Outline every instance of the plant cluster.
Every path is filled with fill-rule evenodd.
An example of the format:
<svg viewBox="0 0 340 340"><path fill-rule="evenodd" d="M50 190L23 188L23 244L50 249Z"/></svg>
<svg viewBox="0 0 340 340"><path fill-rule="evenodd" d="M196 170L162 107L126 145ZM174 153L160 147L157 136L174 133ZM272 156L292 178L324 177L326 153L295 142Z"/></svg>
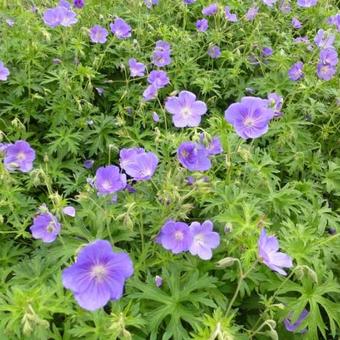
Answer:
<svg viewBox="0 0 340 340"><path fill-rule="evenodd" d="M340 20L336 0L87 0L61 1L39 0L2 1L0 18L0 339L194 339L198 340L257 339L337 339L340 335L340 240L339 236L340 186L339 122L340 110L340 86L338 67Z"/></svg>

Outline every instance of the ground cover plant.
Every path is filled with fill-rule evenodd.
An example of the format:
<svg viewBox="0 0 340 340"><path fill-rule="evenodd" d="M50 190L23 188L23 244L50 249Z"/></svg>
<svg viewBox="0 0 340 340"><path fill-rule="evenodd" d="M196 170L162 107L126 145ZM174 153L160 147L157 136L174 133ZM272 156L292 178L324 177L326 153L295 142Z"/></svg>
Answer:
<svg viewBox="0 0 340 340"><path fill-rule="evenodd" d="M0 339L310 339L337 339L340 335L340 240L338 236L340 201L340 166L339 147L340 83L337 69L340 25L339 3L335 0L144 0L5 1L1 2L0 23Z"/></svg>

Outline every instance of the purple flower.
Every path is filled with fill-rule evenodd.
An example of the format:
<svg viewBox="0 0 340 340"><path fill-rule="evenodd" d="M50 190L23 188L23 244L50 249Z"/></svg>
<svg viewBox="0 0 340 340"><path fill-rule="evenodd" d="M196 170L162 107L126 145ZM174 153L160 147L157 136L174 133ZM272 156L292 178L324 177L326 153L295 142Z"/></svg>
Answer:
<svg viewBox="0 0 340 340"><path fill-rule="evenodd" d="M292 24L293 28L298 29L302 28L302 24L298 19L294 17L293 19L292 17Z"/></svg>
<svg viewBox="0 0 340 340"><path fill-rule="evenodd" d="M66 0L60 0L58 4L59 7L63 7L67 9L71 9L71 4Z"/></svg>
<svg viewBox="0 0 340 340"><path fill-rule="evenodd" d="M0 153L4 153L8 146L12 144L8 143L0 143Z"/></svg>
<svg viewBox="0 0 340 340"><path fill-rule="evenodd" d="M273 50L269 47L264 47L262 50L262 54L264 57L268 57L272 55L273 54Z"/></svg>
<svg viewBox="0 0 340 340"><path fill-rule="evenodd" d="M159 67L163 67L171 63L171 56L170 58L171 51L170 44L165 41L160 40L156 42L156 46L152 56L152 63Z"/></svg>
<svg viewBox="0 0 340 340"><path fill-rule="evenodd" d="M161 276L156 275L155 278L155 285L158 287L162 286L163 280Z"/></svg>
<svg viewBox="0 0 340 340"><path fill-rule="evenodd" d="M206 16L211 16L216 14L218 10L218 5L215 3L213 3L208 6L204 8L203 7L202 14Z"/></svg>
<svg viewBox="0 0 340 340"><path fill-rule="evenodd" d="M15 23L16 22L12 19L6 19L6 22L8 26L13 27Z"/></svg>
<svg viewBox="0 0 340 340"><path fill-rule="evenodd" d="M133 77L139 77L144 76L145 72L145 66L143 63L139 62L134 58L130 58L128 62L130 70L130 76Z"/></svg>
<svg viewBox="0 0 340 340"><path fill-rule="evenodd" d="M316 5L317 4L317 0L297 0L298 7L299 6L304 8L308 8Z"/></svg>
<svg viewBox="0 0 340 340"><path fill-rule="evenodd" d="M62 60L58 58L54 58L53 57L52 62L54 65L58 65L62 63Z"/></svg>
<svg viewBox="0 0 340 340"><path fill-rule="evenodd" d="M139 181L148 180L152 177L157 167L158 163L158 158L155 154L151 152L147 152L142 148L131 148L127 149L125 148L120 151L120 165L123 170L130 176L135 180Z"/></svg>
<svg viewBox="0 0 340 340"><path fill-rule="evenodd" d="M36 156L35 152L27 142L22 140L18 140L13 144L8 145L5 150L4 165L7 170L10 171L20 170L22 172L26 173L32 170L33 166L33 161L35 160Z"/></svg>
<svg viewBox="0 0 340 340"><path fill-rule="evenodd" d="M179 147L177 151L177 158L182 165L190 171L205 171L211 169L211 162L208 157L209 153L205 147L201 144L196 143L192 142L183 142Z"/></svg>
<svg viewBox="0 0 340 340"><path fill-rule="evenodd" d="M218 233L213 231L213 223L208 220L201 224L197 222L192 222L189 228L192 235L192 242L189 248L189 252L193 255L198 255L201 259L206 260L210 260L212 257L212 250L218 247L220 243L220 237Z"/></svg>
<svg viewBox="0 0 340 340"><path fill-rule="evenodd" d="M80 9L84 7L85 3L85 1L83 0L74 0L73 4L75 5L73 6Z"/></svg>
<svg viewBox="0 0 340 340"><path fill-rule="evenodd" d="M156 239L157 243L162 245L164 249L170 250L173 254L177 254L188 250L192 242L192 235L189 228L187 224L183 222L177 222L172 220L168 220L163 226L161 230Z"/></svg>
<svg viewBox="0 0 340 340"><path fill-rule="evenodd" d="M151 6L158 5L158 0L144 0L144 2L147 8L149 8L149 9L153 7Z"/></svg>
<svg viewBox="0 0 340 340"><path fill-rule="evenodd" d="M38 215L33 219L33 224L30 228L31 233L33 238L37 239L41 239L45 243L50 243L54 241L60 232L61 226L59 222L56 217L49 212L45 212Z"/></svg>
<svg viewBox="0 0 340 340"><path fill-rule="evenodd" d="M170 54L171 50L171 47L169 43L165 41L161 40L158 40L156 43L155 51L165 52L169 52Z"/></svg>
<svg viewBox="0 0 340 340"><path fill-rule="evenodd" d="M259 8L256 6L252 6L254 7L249 8L245 15L245 17L247 21L251 21L254 20L258 13Z"/></svg>
<svg viewBox="0 0 340 340"><path fill-rule="evenodd" d="M0 62L0 81L6 81L10 73L8 68L4 66L4 64L1 60Z"/></svg>
<svg viewBox="0 0 340 340"><path fill-rule="evenodd" d="M102 44L106 42L107 40L108 31L104 28L99 25L95 25L90 29L89 33L91 41L95 43L100 43Z"/></svg>
<svg viewBox="0 0 340 340"><path fill-rule="evenodd" d="M192 185L196 182L196 179L192 176L188 176L186 179L186 183L191 186Z"/></svg>
<svg viewBox="0 0 340 340"><path fill-rule="evenodd" d="M338 56L337 51L333 48L328 48L320 51L320 62L323 64L330 64L328 65L336 66L338 62Z"/></svg>
<svg viewBox="0 0 340 340"><path fill-rule="evenodd" d="M152 59L152 63L157 66L159 67L163 67L170 64L171 62L170 52L168 51L162 51L156 50L153 52Z"/></svg>
<svg viewBox="0 0 340 340"><path fill-rule="evenodd" d="M70 8L70 7L69 3L64 1L65 2L60 2L58 6L53 8L48 9L44 12L43 19L45 24L53 28L61 25L66 27L70 26L74 24L78 21L76 17L76 13L73 12Z"/></svg>
<svg viewBox="0 0 340 340"><path fill-rule="evenodd" d="M298 62L294 64L293 64L291 68L288 71L288 75L290 80L295 81L302 79L304 77L303 68L304 64L302 62Z"/></svg>
<svg viewBox="0 0 340 340"><path fill-rule="evenodd" d="M133 185L128 184L127 183L126 190L130 193L134 193L138 191L132 186Z"/></svg>
<svg viewBox="0 0 340 340"><path fill-rule="evenodd" d="M145 90L143 93L143 97L145 101L149 101L155 99L157 97L158 93L158 89L153 85L149 85Z"/></svg>
<svg viewBox="0 0 340 340"><path fill-rule="evenodd" d="M299 328L302 323L307 317L309 314L309 312L305 309L304 309L295 323L292 323L290 318L292 314L291 312L285 320L284 318L284 323L286 330L290 332L294 332ZM304 333L308 330L304 329L299 332L300 333Z"/></svg>
<svg viewBox="0 0 340 340"><path fill-rule="evenodd" d="M268 101L260 98L254 97L243 97L240 102L232 104L228 108L225 112L225 118L234 128L236 132L240 137L244 139L253 138L257 138L265 134L268 130L268 125L270 121L274 116L274 112L268 106Z"/></svg>
<svg viewBox="0 0 340 340"><path fill-rule="evenodd" d="M291 0L282 0L280 6L280 11L285 14L290 13L291 9L291 7L289 1Z"/></svg>
<svg viewBox="0 0 340 340"><path fill-rule="evenodd" d="M210 57L214 59L217 59L221 54L220 48L218 46L214 45L214 46L209 47L208 52L207 52Z"/></svg>
<svg viewBox="0 0 340 340"><path fill-rule="evenodd" d="M329 64L324 64L321 62L319 62L317 66L317 76L322 80L327 80L325 81L332 79L336 72L336 66L333 66Z"/></svg>
<svg viewBox="0 0 340 340"><path fill-rule="evenodd" d="M66 27L72 26L73 24L77 23L78 19L76 17L76 13L75 13L70 9L65 9L65 13L64 14L61 22L60 25Z"/></svg>
<svg viewBox="0 0 340 340"><path fill-rule="evenodd" d="M102 96L104 94L105 90L101 87L95 87L96 92L97 90L98 95Z"/></svg>
<svg viewBox="0 0 340 340"><path fill-rule="evenodd" d="M258 241L258 246L259 256L262 261L266 265L271 269L283 275L288 275L282 268L290 268L293 266L291 257L286 254L279 252L279 244L277 238L274 236L267 236L264 228L263 227L260 237Z"/></svg>
<svg viewBox="0 0 340 340"><path fill-rule="evenodd" d="M161 70L159 71L157 71L153 70L155 71L151 71L148 77L148 83L154 86L158 89L165 87L168 83L169 85L169 79L166 72Z"/></svg>
<svg viewBox="0 0 340 340"><path fill-rule="evenodd" d="M232 22L236 22L238 21L237 16L236 14L232 14L230 10L230 8L231 7L227 6L225 8L225 16L227 20L228 21Z"/></svg>
<svg viewBox="0 0 340 340"><path fill-rule="evenodd" d="M63 208L63 213L66 215L73 217L75 217L76 211L74 207L70 206L67 206Z"/></svg>
<svg viewBox="0 0 340 340"><path fill-rule="evenodd" d="M120 18L116 18L113 23L110 24L111 32L119 39L125 39L131 37L131 28L124 20Z"/></svg>
<svg viewBox="0 0 340 340"><path fill-rule="evenodd" d="M264 4L270 7L274 7L272 6L278 1L276 0L262 0Z"/></svg>
<svg viewBox="0 0 340 340"><path fill-rule="evenodd" d="M298 43L302 43L307 44L309 41L307 36L302 36L304 37L298 37L293 39L294 42Z"/></svg>
<svg viewBox="0 0 340 340"><path fill-rule="evenodd" d="M123 294L125 280L132 276L133 272L133 264L128 254L124 253L117 253L112 251L111 244L105 240L97 240L83 247L78 255L75 263L63 271L62 276L62 280L64 287L72 291L76 300L81 307L87 310L93 311L106 305L109 300L119 300Z"/></svg>
<svg viewBox="0 0 340 340"><path fill-rule="evenodd" d="M207 147L206 149L207 151L209 156L211 155L215 155L219 154L223 152L223 148L219 137L213 137L211 141Z"/></svg>
<svg viewBox="0 0 340 340"><path fill-rule="evenodd" d="M323 29L319 29L314 39L315 44L320 48L324 48L322 49L333 47L333 44L335 40L335 35L324 31Z"/></svg>
<svg viewBox="0 0 340 340"><path fill-rule="evenodd" d="M196 0L183 0L184 4L192 4L196 2Z"/></svg>
<svg viewBox="0 0 340 340"><path fill-rule="evenodd" d="M123 190L126 186L126 174L121 174L118 167L113 165L98 168L96 172L96 176L94 185L97 190L99 195L106 195L115 193L115 192Z"/></svg>
<svg viewBox="0 0 340 340"><path fill-rule="evenodd" d="M274 116L280 116L282 115L281 111L283 103L283 97L274 92L275 93L271 93L268 95L269 107L273 109L274 113Z"/></svg>
<svg viewBox="0 0 340 340"><path fill-rule="evenodd" d="M207 112L207 107L205 103L201 101L197 101L195 96L192 92L186 91L181 91L178 95L178 97L173 96L168 98L165 103L165 108L169 113L173 115L172 118L175 127L195 127L199 125L201 120L201 116Z"/></svg>
<svg viewBox="0 0 340 340"><path fill-rule="evenodd" d="M53 28L58 26L61 24L63 17L65 11L63 7L57 7L53 8L50 8L45 11L43 17L44 23L49 26Z"/></svg>
<svg viewBox="0 0 340 340"><path fill-rule="evenodd" d="M205 32L208 28L208 20L206 19L201 19L196 22L196 27L199 32Z"/></svg>
<svg viewBox="0 0 340 340"><path fill-rule="evenodd" d="M160 119L158 114L155 112L153 112L152 115L153 121L156 123L158 123Z"/></svg>
<svg viewBox="0 0 340 340"><path fill-rule="evenodd" d="M333 16L329 17L328 22L331 25L335 25L337 29L338 32L340 32L340 13L337 14Z"/></svg>

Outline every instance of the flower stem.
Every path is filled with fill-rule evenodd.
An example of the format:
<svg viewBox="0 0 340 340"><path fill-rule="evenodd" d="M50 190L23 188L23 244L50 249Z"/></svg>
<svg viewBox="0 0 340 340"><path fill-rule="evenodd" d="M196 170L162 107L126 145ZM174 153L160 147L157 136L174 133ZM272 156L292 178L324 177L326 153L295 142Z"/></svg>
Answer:
<svg viewBox="0 0 340 340"><path fill-rule="evenodd" d="M243 272L242 266L239 260L238 261L240 273L240 277L238 282L237 287L231 300L229 304L228 308L226 312L226 315L228 315L237 297L241 287L243 281L255 267L258 262L258 260L256 260L248 270L244 273Z"/></svg>
<svg viewBox="0 0 340 340"><path fill-rule="evenodd" d="M274 300L279 293L283 286L287 283L294 273L297 267L295 267L287 277L283 280L278 288L275 292L270 298L270 303L273 303L274 301ZM257 326L262 319L265 314L268 310L270 308L266 307L266 309L262 312L260 317L257 321L253 327L250 331L250 333L249 337L251 338L262 328L263 324L261 324L261 326L256 329Z"/></svg>

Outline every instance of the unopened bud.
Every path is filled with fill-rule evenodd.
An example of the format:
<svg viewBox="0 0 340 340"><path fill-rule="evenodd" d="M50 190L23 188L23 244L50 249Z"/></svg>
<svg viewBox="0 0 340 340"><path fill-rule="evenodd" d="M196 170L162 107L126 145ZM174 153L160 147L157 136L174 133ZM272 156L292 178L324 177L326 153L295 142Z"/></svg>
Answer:
<svg viewBox="0 0 340 340"><path fill-rule="evenodd" d="M216 264L218 268L224 268L232 266L238 259L231 257L227 257L225 258L224 258L217 262Z"/></svg>

